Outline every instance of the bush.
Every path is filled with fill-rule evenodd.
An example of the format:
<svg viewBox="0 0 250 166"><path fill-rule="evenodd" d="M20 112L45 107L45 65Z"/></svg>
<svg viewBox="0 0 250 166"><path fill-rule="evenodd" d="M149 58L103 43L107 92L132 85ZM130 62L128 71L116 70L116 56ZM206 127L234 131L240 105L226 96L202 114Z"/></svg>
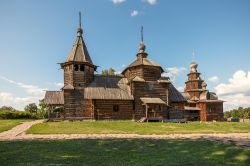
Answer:
<svg viewBox="0 0 250 166"><path fill-rule="evenodd" d="M250 107L246 108L239 107L238 109L232 109L234 110L224 112L224 117L226 118L230 118L230 117L234 118L238 118L238 119L242 118L246 119L250 118Z"/></svg>
<svg viewBox="0 0 250 166"><path fill-rule="evenodd" d="M54 109L53 112L57 112L62 113L64 112L64 107L58 107Z"/></svg>
<svg viewBox="0 0 250 166"><path fill-rule="evenodd" d="M18 111L6 110L1 110L0 113L0 119L38 119L39 117L37 115L29 113L29 112Z"/></svg>

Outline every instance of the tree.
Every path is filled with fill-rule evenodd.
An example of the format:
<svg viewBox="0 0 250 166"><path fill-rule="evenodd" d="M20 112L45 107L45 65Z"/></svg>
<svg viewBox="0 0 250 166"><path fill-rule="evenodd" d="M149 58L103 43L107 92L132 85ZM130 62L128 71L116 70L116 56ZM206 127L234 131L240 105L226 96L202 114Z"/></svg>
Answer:
<svg viewBox="0 0 250 166"><path fill-rule="evenodd" d="M231 117L231 112L230 111L226 111L225 113L224 111L224 118L226 118L227 119Z"/></svg>
<svg viewBox="0 0 250 166"><path fill-rule="evenodd" d="M117 75L115 73L116 71L112 68L108 68L110 69L106 69L102 71L102 75L104 76L108 76Z"/></svg>
<svg viewBox="0 0 250 166"><path fill-rule="evenodd" d="M224 117L227 118L231 117L236 118L242 118L246 119L250 118L250 107L246 108L240 107L237 109L232 109L234 110L224 112Z"/></svg>
<svg viewBox="0 0 250 166"><path fill-rule="evenodd" d="M49 110L47 106L44 101L44 98L43 100L39 100L39 104L38 111L37 113L40 115L37 115L41 118L47 118L48 116L48 110Z"/></svg>
<svg viewBox="0 0 250 166"><path fill-rule="evenodd" d="M37 105L35 103L31 103L27 105L24 109L25 111L33 114L36 114L38 109Z"/></svg>
<svg viewBox="0 0 250 166"><path fill-rule="evenodd" d="M1 110L9 110L14 111L15 109L13 107L9 106L2 106L0 109Z"/></svg>

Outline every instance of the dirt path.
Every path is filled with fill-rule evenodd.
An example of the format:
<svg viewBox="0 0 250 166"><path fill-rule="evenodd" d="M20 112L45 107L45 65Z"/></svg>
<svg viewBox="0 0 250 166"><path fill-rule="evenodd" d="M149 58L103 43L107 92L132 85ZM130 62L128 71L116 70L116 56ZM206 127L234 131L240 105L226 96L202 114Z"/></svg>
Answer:
<svg viewBox="0 0 250 166"><path fill-rule="evenodd" d="M239 133L217 134L212 134L214 133L206 134L180 134L158 135L149 135L127 134L48 134L44 135L38 134L26 134L25 131L29 129L32 125L43 122L43 120L35 120L37 121L26 122L13 128L11 130L0 133L0 141L13 140L56 140L77 139L131 139L184 139L190 139L194 140L198 139L202 139L214 141L221 141L225 143L229 143L233 142L237 145L246 147L246 148L250 149L250 133Z"/></svg>
<svg viewBox="0 0 250 166"><path fill-rule="evenodd" d="M20 134L25 133L25 131L29 129L32 125L39 123L41 123L45 120L34 120L36 121L22 122L22 124L18 125L11 129L7 131L5 131L1 133L0 134L0 140L10 140L18 138Z"/></svg>

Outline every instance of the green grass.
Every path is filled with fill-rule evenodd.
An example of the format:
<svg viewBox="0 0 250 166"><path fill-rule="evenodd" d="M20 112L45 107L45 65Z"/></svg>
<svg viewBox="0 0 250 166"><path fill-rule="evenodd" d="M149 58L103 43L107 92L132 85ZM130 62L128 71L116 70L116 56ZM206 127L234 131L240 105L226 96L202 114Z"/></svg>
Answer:
<svg viewBox="0 0 250 166"><path fill-rule="evenodd" d="M175 166L179 165L192 166L215 166L219 165L246 166L250 164L250 151L230 144L228 145L217 142L197 140L198 141L184 140L137 140L118 139L114 140L74 140L40 141L8 142L0 142L0 161L2 166L7 165L86 165L125 165L123 166L132 165L162 165Z"/></svg>
<svg viewBox="0 0 250 166"><path fill-rule="evenodd" d="M196 122L182 123L140 123L128 121L85 121L82 122L78 121L73 122L65 121L59 122L48 122L32 126L27 132L29 134L116 134L120 133L141 134L141 135L146 134L161 134L184 133L219 133L246 132L250 132L250 123L241 123L225 122L203 123Z"/></svg>
<svg viewBox="0 0 250 166"><path fill-rule="evenodd" d="M0 132L2 132L10 129L20 124L21 124L21 122L29 121L31 120L17 119L13 119L11 120L0 120Z"/></svg>

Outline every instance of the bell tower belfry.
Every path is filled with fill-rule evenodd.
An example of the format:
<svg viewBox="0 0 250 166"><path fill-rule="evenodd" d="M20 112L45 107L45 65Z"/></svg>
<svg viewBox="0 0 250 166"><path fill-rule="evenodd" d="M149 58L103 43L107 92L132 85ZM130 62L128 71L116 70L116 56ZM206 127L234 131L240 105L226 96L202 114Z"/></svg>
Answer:
<svg viewBox="0 0 250 166"><path fill-rule="evenodd" d="M77 37L72 49L71 50L65 62L61 63L61 67L64 71L64 87L78 88L82 88L86 87L89 83L93 81L94 77L94 71L96 70L97 66L94 65L88 52L87 48L83 39L83 30L81 26L81 14L79 11L79 26L77 29Z"/></svg>
<svg viewBox="0 0 250 166"><path fill-rule="evenodd" d="M79 13L79 26L77 29L77 37L72 49L71 50L67 57L66 61L65 62L60 64L62 69L64 70L64 85L63 90L64 98L64 102L65 118L72 117L81 117L85 116L84 113L86 113L85 108L84 92L86 87L94 80L94 73L96 70L97 66L94 65L88 52L87 48L83 39L83 30L81 26L81 13Z"/></svg>

